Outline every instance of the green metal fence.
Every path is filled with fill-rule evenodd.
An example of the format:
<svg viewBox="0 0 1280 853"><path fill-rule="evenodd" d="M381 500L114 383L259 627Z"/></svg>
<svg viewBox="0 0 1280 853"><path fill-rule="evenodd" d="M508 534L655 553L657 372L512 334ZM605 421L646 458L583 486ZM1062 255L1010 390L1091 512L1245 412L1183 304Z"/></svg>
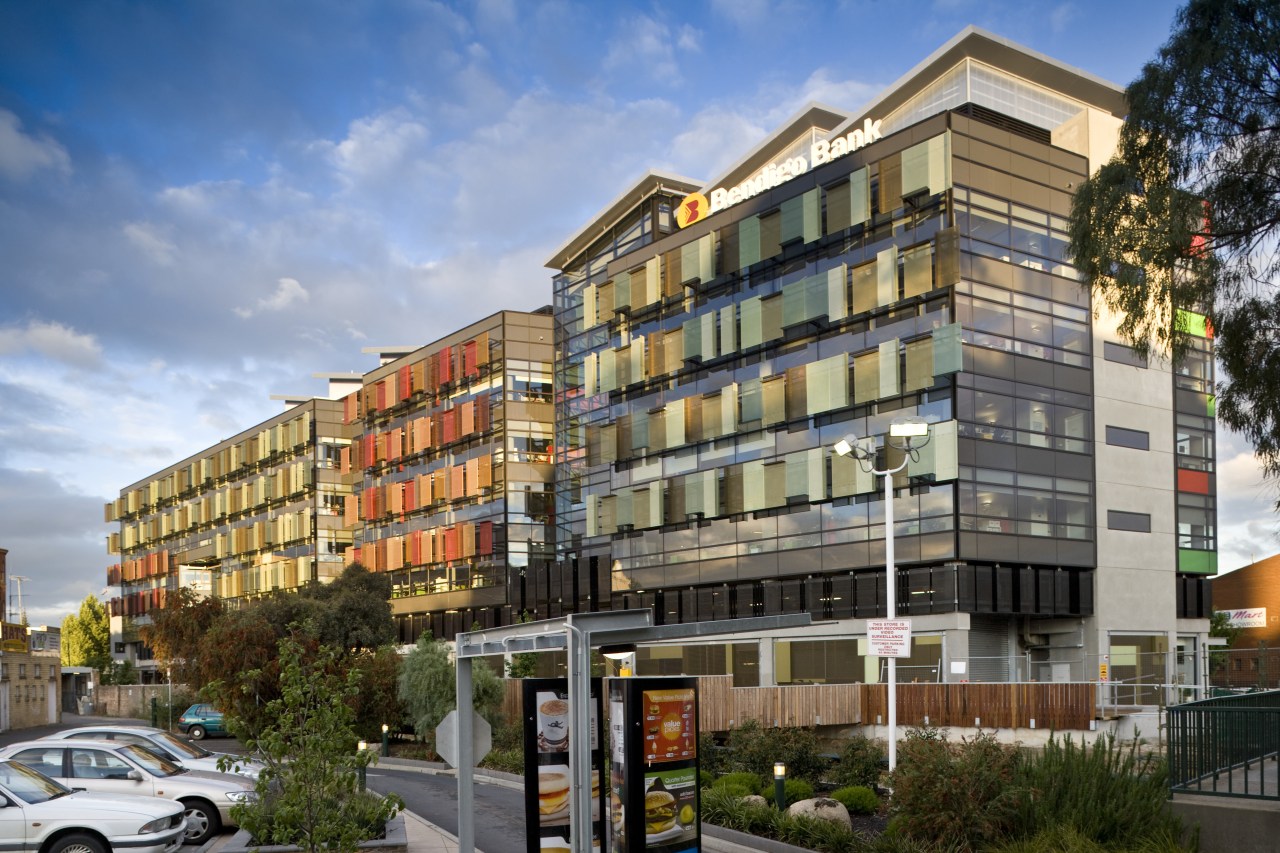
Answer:
<svg viewBox="0 0 1280 853"><path fill-rule="evenodd" d="M1280 690L1217 697L1168 707L1168 746L1170 787L1173 793L1193 793L1280 800L1280 765L1276 762L1280 751Z"/></svg>

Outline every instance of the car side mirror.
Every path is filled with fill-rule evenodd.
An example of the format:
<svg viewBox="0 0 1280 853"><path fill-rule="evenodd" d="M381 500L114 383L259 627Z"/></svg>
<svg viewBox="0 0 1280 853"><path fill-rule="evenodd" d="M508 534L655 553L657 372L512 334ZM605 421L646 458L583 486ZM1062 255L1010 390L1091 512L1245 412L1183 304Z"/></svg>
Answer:
<svg viewBox="0 0 1280 853"><path fill-rule="evenodd" d="M135 769L129 771L126 776L127 779L134 781L143 781L143 776L141 772Z"/></svg>

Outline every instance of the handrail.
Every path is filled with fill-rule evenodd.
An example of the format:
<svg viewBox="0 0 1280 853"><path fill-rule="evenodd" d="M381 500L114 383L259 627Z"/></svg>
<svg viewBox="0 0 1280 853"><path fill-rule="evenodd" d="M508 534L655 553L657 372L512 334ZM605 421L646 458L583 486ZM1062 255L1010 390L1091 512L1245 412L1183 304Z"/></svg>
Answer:
<svg viewBox="0 0 1280 853"><path fill-rule="evenodd" d="M1170 789L1172 793L1192 793L1280 800L1280 690L1270 692L1211 698L1169 707L1168 712L1168 756Z"/></svg>

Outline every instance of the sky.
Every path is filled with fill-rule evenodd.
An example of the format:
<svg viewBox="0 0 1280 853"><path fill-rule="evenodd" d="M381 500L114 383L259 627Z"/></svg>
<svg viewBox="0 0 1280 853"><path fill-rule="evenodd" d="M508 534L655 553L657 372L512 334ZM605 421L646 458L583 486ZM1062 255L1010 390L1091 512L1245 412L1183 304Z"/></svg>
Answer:
<svg viewBox="0 0 1280 853"><path fill-rule="evenodd" d="M1124 86L1167 39L1178 5L1172 2L1030 2L1019 0L568 2L374 0L5 0L0 3L0 540L31 624L58 624L86 595L103 593L108 565L102 507L123 489L282 410L271 394L326 394L319 372L369 371L378 365L363 347L422 345L503 308L529 311L551 302L549 257L582 225L651 167L709 181L810 100L855 111L970 23ZM1272 505L1276 495L1243 441L1219 432L1220 567L1230 569L1280 551Z"/></svg>

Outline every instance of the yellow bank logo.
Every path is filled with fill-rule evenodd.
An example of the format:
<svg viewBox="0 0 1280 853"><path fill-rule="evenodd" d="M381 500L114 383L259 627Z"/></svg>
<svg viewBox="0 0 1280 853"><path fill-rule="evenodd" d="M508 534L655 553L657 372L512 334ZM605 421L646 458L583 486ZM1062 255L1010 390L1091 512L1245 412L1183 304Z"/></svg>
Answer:
<svg viewBox="0 0 1280 853"><path fill-rule="evenodd" d="M707 198L701 193L695 192L686 196L676 211L677 224L680 228L684 228L705 218L709 213L709 204Z"/></svg>

